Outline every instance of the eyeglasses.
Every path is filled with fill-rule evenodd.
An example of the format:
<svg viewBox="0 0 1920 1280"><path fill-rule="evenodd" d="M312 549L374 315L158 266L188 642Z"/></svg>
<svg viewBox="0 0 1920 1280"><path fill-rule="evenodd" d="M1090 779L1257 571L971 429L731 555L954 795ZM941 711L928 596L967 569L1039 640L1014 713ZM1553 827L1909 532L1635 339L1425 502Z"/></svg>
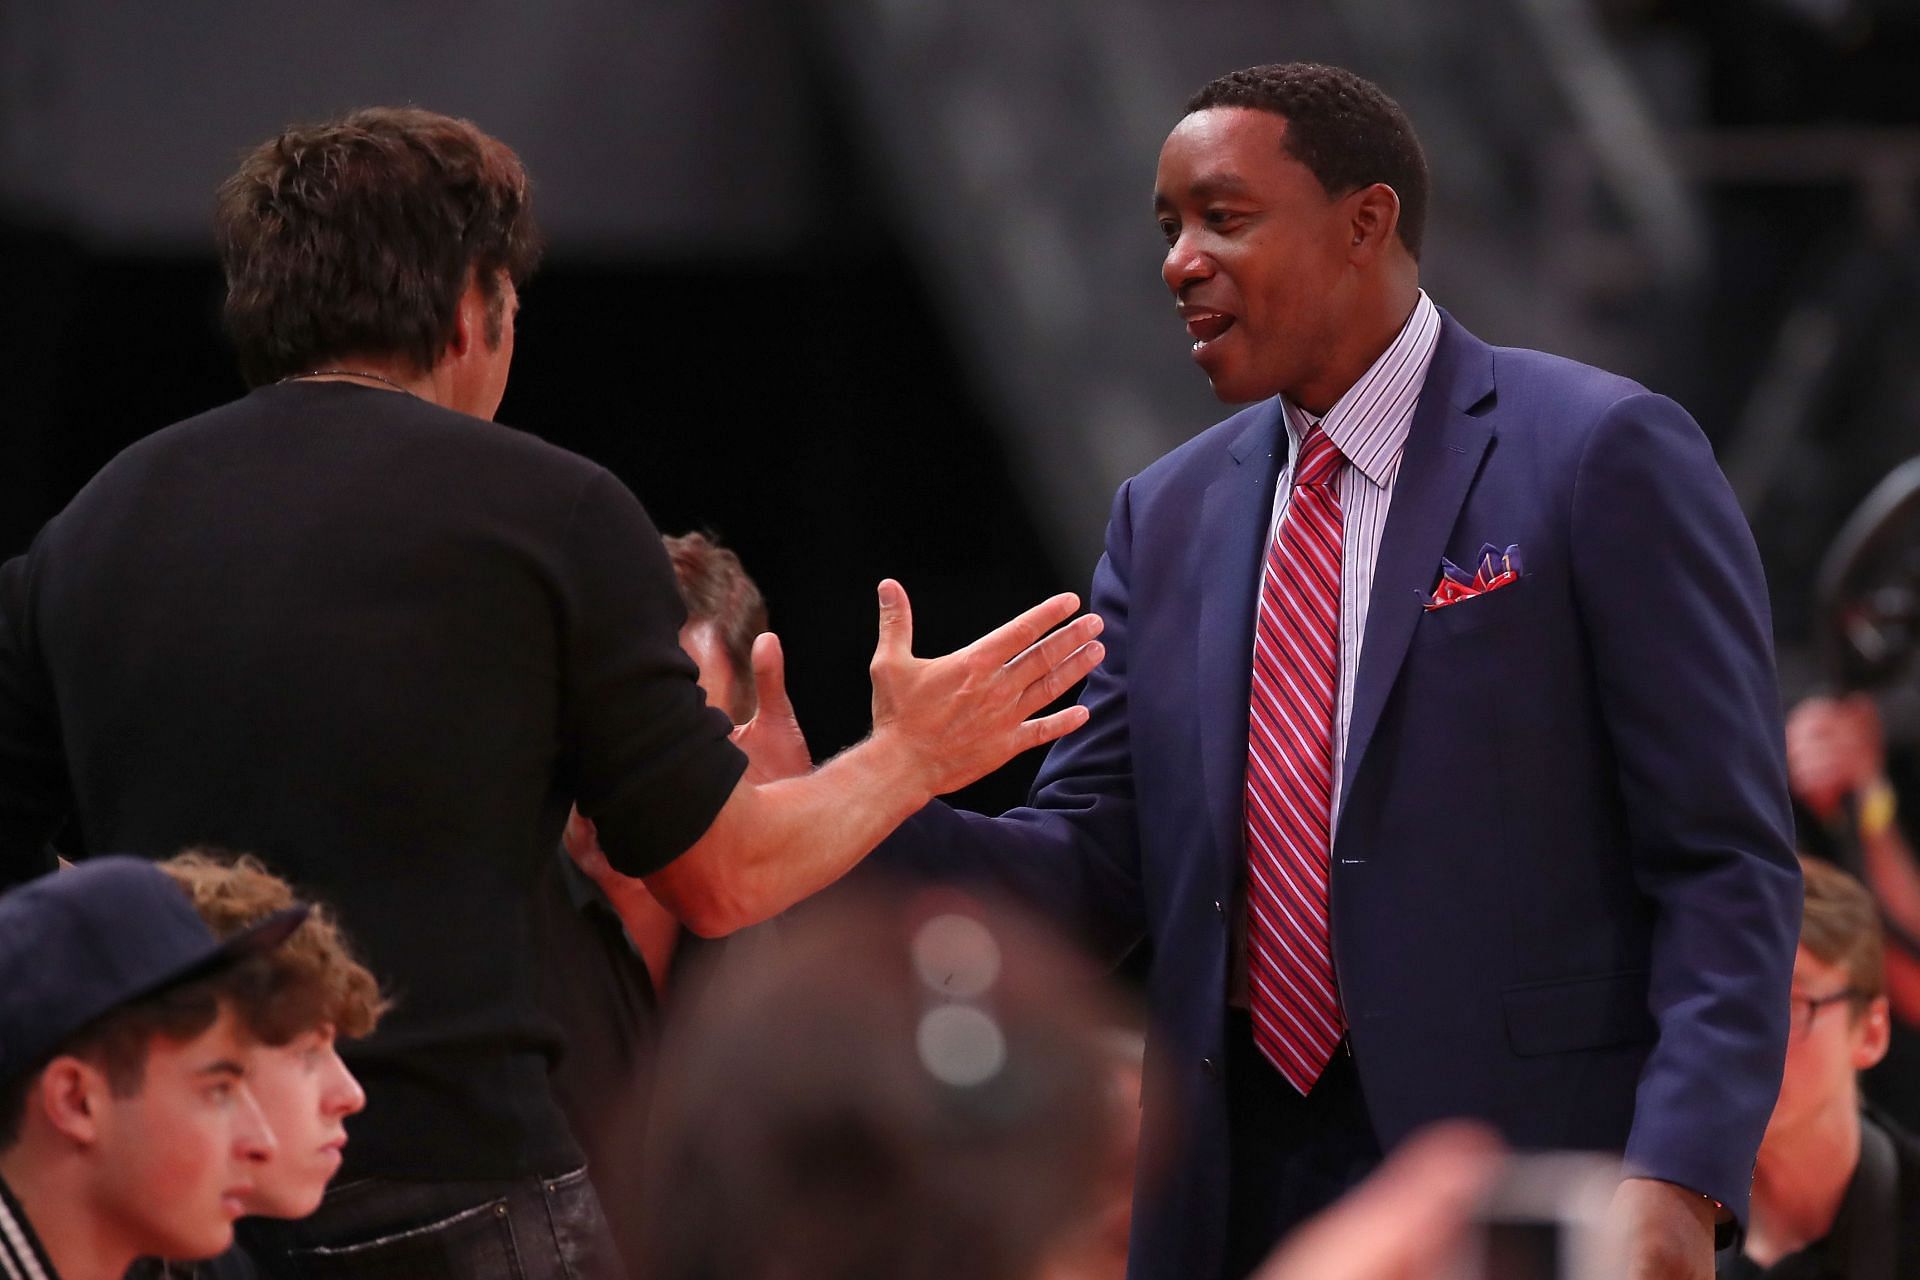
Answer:
<svg viewBox="0 0 1920 1280"><path fill-rule="evenodd" d="M1804 1035L1809 1033L1820 1010L1830 1005L1845 1001L1856 1001L1865 997L1865 993L1853 988L1848 988L1822 997L1790 996L1791 1020L1791 1029L1794 1034Z"/></svg>

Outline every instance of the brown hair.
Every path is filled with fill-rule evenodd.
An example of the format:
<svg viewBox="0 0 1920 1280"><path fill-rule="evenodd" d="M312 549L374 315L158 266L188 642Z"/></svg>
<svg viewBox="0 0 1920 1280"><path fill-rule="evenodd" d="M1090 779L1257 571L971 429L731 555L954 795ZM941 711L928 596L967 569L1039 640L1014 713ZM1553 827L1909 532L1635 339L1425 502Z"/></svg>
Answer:
<svg viewBox="0 0 1920 1280"><path fill-rule="evenodd" d="M471 278L491 304L487 342L501 341L499 276L522 284L538 262L539 246L526 171L512 150L466 121L415 108L368 108L326 124L292 127L251 151L218 191L214 223L228 290L223 314L245 377L252 386L315 369L341 357L370 354L401 358L423 373L437 363L451 336L459 298Z"/></svg>
<svg viewBox="0 0 1920 1280"><path fill-rule="evenodd" d="M751 652L754 639L768 628L768 613L761 592L734 552L707 534L697 532L664 538L690 623L711 623L734 672L735 706L728 709L736 721L750 720L756 709L757 697L752 674Z"/></svg>
<svg viewBox="0 0 1920 1280"><path fill-rule="evenodd" d="M212 975L182 982L116 1007L79 1029L33 1066L0 1085L0 1152L10 1148L19 1138L30 1092L54 1058L72 1056L99 1065L116 1097L132 1097L141 1089L150 1045L155 1037L185 1043L206 1032L218 1018L222 1003L259 999L270 985L263 957L252 957Z"/></svg>
<svg viewBox="0 0 1920 1280"><path fill-rule="evenodd" d="M357 1038L370 1033L387 1006L373 975L355 956L328 910L316 903L305 921L282 945L259 958L268 980L246 985L239 993L239 1010L254 1035L268 1045L280 1045L313 1028L330 1022L342 1037ZM202 918L219 938L229 936L296 902L292 888L252 856L194 848L157 864L188 894Z"/></svg>
<svg viewBox="0 0 1920 1280"><path fill-rule="evenodd" d="M644 1243L636 1267L654 1280L1007 1280L1028 1276L1085 1221L1111 1139L1103 1027L1113 1021L1092 971L1034 926L944 890L906 901L840 895L783 930L780 965L722 967L664 1056L649 1136Z"/></svg>
<svg viewBox="0 0 1920 1280"><path fill-rule="evenodd" d="M1800 944L1821 961L1847 970L1856 1010L1884 993L1883 939L1878 906L1869 890L1853 876L1825 860L1804 856L1800 860L1805 885Z"/></svg>

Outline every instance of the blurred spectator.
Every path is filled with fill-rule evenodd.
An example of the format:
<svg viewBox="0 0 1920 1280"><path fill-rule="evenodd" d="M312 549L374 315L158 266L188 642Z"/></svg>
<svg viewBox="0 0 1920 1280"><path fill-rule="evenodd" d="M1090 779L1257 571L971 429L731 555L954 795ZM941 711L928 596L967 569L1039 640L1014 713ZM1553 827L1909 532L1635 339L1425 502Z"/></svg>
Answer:
<svg viewBox="0 0 1920 1280"><path fill-rule="evenodd" d="M1039 931L995 911L991 928L975 901L938 890L903 900L845 894L804 914L784 933L781 966L732 967L714 979L665 1053L650 1150L641 1272L653 1280L1078 1280L1121 1274L1125 1242L1103 1248L1088 1236L1089 1216L1109 1209L1125 1141L1116 1142L1116 1105L1138 1114L1137 1058L1114 1041L1108 997L1089 969ZM1411 1138L1367 1183L1291 1237L1260 1274L1262 1280L1439 1280L1499 1159L1499 1143L1481 1126L1447 1125Z"/></svg>
<svg viewBox="0 0 1920 1280"><path fill-rule="evenodd" d="M1143 1032L1133 1027L1112 1027L1101 1038L1107 1054L1106 1089L1110 1128L1105 1157L1096 1182L1093 1210L1072 1242L1057 1252L1045 1280L1125 1280L1143 1112L1142 1099L1145 1040Z"/></svg>
<svg viewBox="0 0 1920 1280"><path fill-rule="evenodd" d="M1786 727L1790 779L1796 798L1821 822L1849 824L1859 843L1863 876L1895 927L1912 939L1920 939L1920 865L1899 820L1896 793L1887 776L1884 734L1877 707L1869 695L1857 692L1841 698L1811 697L1794 706ZM1888 956L1888 988L1894 1012L1906 1022L1920 1024L1920 953L1897 945Z"/></svg>
<svg viewBox="0 0 1920 1280"><path fill-rule="evenodd" d="M785 932L779 966L734 966L717 975L665 1050L651 1133L640 1270L652 1280L1033 1280L1069 1258L1093 1209L1112 1130L1112 1099L1099 1085L1111 1072L1102 1029L1114 1020L1092 973L1038 932L997 916L991 930L970 898L930 892L905 902L848 895L808 912Z"/></svg>
<svg viewBox="0 0 1920 1280"><path fill-rule="evenodd" d="M771 942L771 922L713 941L689 934L640 880L615 871L597 842L594 825L575 810L540 890L541 970L546 989L543 1003L559 1026L564 1047L551 1075L555 1096L581 1146L603 1201L628 1205L628 1212L608 1215L615 1246L624 1260L633 1258L638 1247L638 1170L652 1069L670 986L698 976L721 953L762 952ZM753 719L758 703L751 658L754 639L769 628L761 593L734 553L700 532L663 539L688 616L679 633L682 648L694 661L707 702L741 724Z"/></svg>
<svg viewBox="0 0 1920 1280"><path fill-rule="evenodd" d="M1400 1145L1364 1183L1285 1239L1254 1280L1451 1280L1461 1274L1456 1268L1458 1250L1464 1244L1474 1208L1500 1168L1502 1146L1490 1129L1468 1122L1442 1122L1416 1134Z"/></svg>
<svg viewBox="0 0 1920 1280"><path fill-rule="evenodd" d="M54 872L0 897L0 1272L13 1280L116 1280L144 1253L198 1260L226 1250L262 1163L275 1154L275 1140L247 1084L252 1038L243 1017L272 990L273 976L260 960L301 924L306 910L290 903L224 938L217 938L172 880L147 862L103 857L77 869Z"/></svg>
<svg viewBox="0 0 1920 1280"><path fill-rule="evenodd" d="M1898 792L1889 778L1887 749L1879 710L1870 695L1855 692L1845 697L1808 697L1793 708L1786 725L1789 774L1796 801L1821 824L1820 832L1808 832L1810 847L1856 869L1878 903L1888 942L1885 958L1886 987L1894 1020L1892 1048L1885 1066L1867 1077L1867 1092L1908 1126L1920 1123L1920 862L1899 818Z"/></svg>
<svg viewBox="0 0 1920 1280"><path fill-rule="evenodd" d="M1751 1224L1742 1248L1722 1255L1718 1273L1726 1280L1772 1277L1778 1280L1920 1280L1920 1145L1888 1118L1862 1106L1857 1075L1880 1060L1888 1045L1889 1021L1878 913L1870 893L1850 875L1817 859L1804 859L1805 906L1792 986L1792 1025L1780 1095L1759 1152L1753 1191Z"/></svg>
<svg viewBox="0 0 1920 1280"><path fill-rule="evenodd" d="M273 1155L255 1165L252 1191L243 1199L247 1215L300 1219L315 1210L340 1163L347 1139L345 1120L365 1107L365 1095L334 1047L336 1036L359 1039L372 1031L385 1007L375 977L354 957L331 915L316 905L300 928L264 961L270 979L249 1000L242 1014L259 1042L248 1054L248 1083L278 1143ZM252 857L192 850L158 864L187 894L216 936L233 936L294 902L293 889ZM242 1280L260 1273L239 1245L204 1264L149 1260L136 1267L129 1280L189 1276L197 1280Z"/></svg>

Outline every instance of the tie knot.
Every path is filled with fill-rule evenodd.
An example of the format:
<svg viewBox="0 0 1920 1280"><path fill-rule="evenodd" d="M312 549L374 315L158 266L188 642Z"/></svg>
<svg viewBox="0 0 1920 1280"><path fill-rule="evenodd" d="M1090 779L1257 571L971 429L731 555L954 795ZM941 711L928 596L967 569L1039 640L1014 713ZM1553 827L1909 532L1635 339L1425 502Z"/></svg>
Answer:
<svg viewBox="0 0 1920 1280"><path fill-rule="evenodd" d="M1303 441L1294 471L1293 482L1295 486L1319 486L1331 484L1344 457L1319 424L1310 428Z"/></svg>

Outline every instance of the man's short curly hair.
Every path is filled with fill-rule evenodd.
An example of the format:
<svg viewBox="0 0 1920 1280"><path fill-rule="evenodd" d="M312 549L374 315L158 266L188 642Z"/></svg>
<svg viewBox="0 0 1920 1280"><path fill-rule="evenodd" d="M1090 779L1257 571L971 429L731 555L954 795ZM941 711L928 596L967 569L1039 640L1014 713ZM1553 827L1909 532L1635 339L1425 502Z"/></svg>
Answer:
<svg viewBox="0 0 1920 1280"><path fill-rule="evenodd" d="M315 903L306 921L279 947L262 957L267 980L236 993L240 1014L254 1035L267 1045L283 1045L304 1032L329 1023L344 1038L359 1038L371 1032L387 1006L373 974L355 957L329 911ZM297 901L293 889L252 856L193 848L157 864L186 892L211 930L222 939Z"/></svg>
<svg viewBox="0 0 1920 1280"><path fill-rule="evenodd" d="M467 121L416 108L368 108L321 125L292 127L250 151L218 191L215 214L216 235L227 284L224 318L247 380L256 386L356 355L394 356L424 373L439 360L453 332L458 301L471 278L490 303L487 342L501 341L501 274L518 286L532 273L540 254L527 174L514 151Z"/></svg>
<svg viewBox="0 0 1920 1280"><path fill-rule="evenodd" d="M1222 107L1262 110L1286 119L1284 143L1288 154L1308 168L1332 197L1380 182L1392 188L1400 199L1399 237L1416 262L1420 256L1429 192L1428 171L1423 151L1405 111L1377 85L1342 68L1310 63L1265 64L1231 72L1207 84L1187 102L1184 114Z"/></svg>

